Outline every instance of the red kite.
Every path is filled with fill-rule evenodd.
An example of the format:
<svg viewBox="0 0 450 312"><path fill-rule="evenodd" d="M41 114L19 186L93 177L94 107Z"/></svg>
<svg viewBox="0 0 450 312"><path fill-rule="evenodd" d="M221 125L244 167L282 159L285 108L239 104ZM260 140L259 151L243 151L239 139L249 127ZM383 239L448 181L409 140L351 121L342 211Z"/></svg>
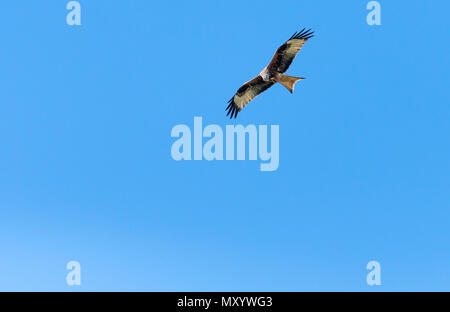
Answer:
<svg viewBox="0 0 450 312"><path fill-rule="evenodd" d="M301 78L284 75L299 51L307 40L313 37L313 33L311 29L307 30L303 29L302 31L294 33L289 40L279 47L268 66L265 67L258 76L249 81L240 87L234 96L228 102L229 104L226 110L228 110L227 116L230 115L230 119L237 116L238 113L252 100L257 96L278 82L284 86L292 93L293 93L295 82L306 78Z"/></svg>

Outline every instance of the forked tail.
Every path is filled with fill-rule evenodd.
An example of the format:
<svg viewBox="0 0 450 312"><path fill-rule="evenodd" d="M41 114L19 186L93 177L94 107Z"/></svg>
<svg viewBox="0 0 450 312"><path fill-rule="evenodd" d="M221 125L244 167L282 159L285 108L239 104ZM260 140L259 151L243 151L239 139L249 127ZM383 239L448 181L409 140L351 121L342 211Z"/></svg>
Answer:
<svg viewBox="0 0 450 312"><path fill-rule="evenodd" d="M280 83L284 86L292 93L293 93L294 88L295 84L297 81L305 79L305 78L294 77L292 76L282 74L275 78L276 81Z"/></svg>

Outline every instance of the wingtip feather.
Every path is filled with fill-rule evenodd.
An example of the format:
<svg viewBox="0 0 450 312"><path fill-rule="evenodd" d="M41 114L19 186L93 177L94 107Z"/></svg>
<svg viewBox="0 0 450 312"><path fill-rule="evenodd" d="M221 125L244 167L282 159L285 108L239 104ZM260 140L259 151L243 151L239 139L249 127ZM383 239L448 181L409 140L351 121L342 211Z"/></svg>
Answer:
<svg viewBox="0 0 450 312"><path fill-rule="evenodd" d="M229 104L226 109L228 111L226 116L228 117L228 115L230 119L236 118L238 113L239 113L239 110L234 101L234 97L228 101Z"/></svg>
<svg viewBox="0 0 450 312"><path fill-rule="evenodd" d="M307 40L313 37L314 32L311 28L306 30L306 28L303 28L301 31L297 32L294 33L289 40L296 39L302 39Z"/></svg>

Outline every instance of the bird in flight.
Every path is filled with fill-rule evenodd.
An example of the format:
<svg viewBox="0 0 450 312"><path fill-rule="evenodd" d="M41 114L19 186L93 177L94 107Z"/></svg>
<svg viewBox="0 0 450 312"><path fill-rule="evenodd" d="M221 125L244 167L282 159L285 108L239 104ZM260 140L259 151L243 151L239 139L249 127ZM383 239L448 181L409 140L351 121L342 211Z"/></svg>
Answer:
<svg viewBox="0 0 450 312"><path fill-rule="evenodd" d="M285 86L292 94L293 92L295 83L299 80L303 80L304 78L289 76L284 74L287 70L296 56L307 40L313 37L313 33L311 29L307 30L303 29L302 31L294 33L288 41L278 48L268 66L263 69L260 74L240 87L233 97L228 101L227 116L230 115L230 119L237 116L238 113L252 100L257 96L278 82Z"/></svg>

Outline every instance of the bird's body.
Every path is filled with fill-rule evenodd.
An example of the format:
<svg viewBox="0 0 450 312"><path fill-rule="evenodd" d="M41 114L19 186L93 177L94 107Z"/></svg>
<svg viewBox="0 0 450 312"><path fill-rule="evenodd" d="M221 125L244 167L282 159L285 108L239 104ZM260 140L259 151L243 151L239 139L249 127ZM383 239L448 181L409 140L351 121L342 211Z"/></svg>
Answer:
<svg viewBox="0 0 450 312"><path fill-rule="evenodd" d="M261 76L264 81L269 82L267 81L272 81L272 80L274 77L273 73L272 73L269 71L267 66L260 72L259 76Z"/></svg>
<svg viewBox="0 0 450 312"><path fill-rule="evenodd" d="M240 87L232 99L230 99L228 107L226 109L231 118L236 117L243 107L260 94L278 82L285 86L291 93L293 92L295 83L303 78L289 76L284 74L287 70L295 57L307 40L313 37L311 30L304 30L303 30L293 35L288 41L278 48L270 63L260 72L260 74Z"/></svg>

